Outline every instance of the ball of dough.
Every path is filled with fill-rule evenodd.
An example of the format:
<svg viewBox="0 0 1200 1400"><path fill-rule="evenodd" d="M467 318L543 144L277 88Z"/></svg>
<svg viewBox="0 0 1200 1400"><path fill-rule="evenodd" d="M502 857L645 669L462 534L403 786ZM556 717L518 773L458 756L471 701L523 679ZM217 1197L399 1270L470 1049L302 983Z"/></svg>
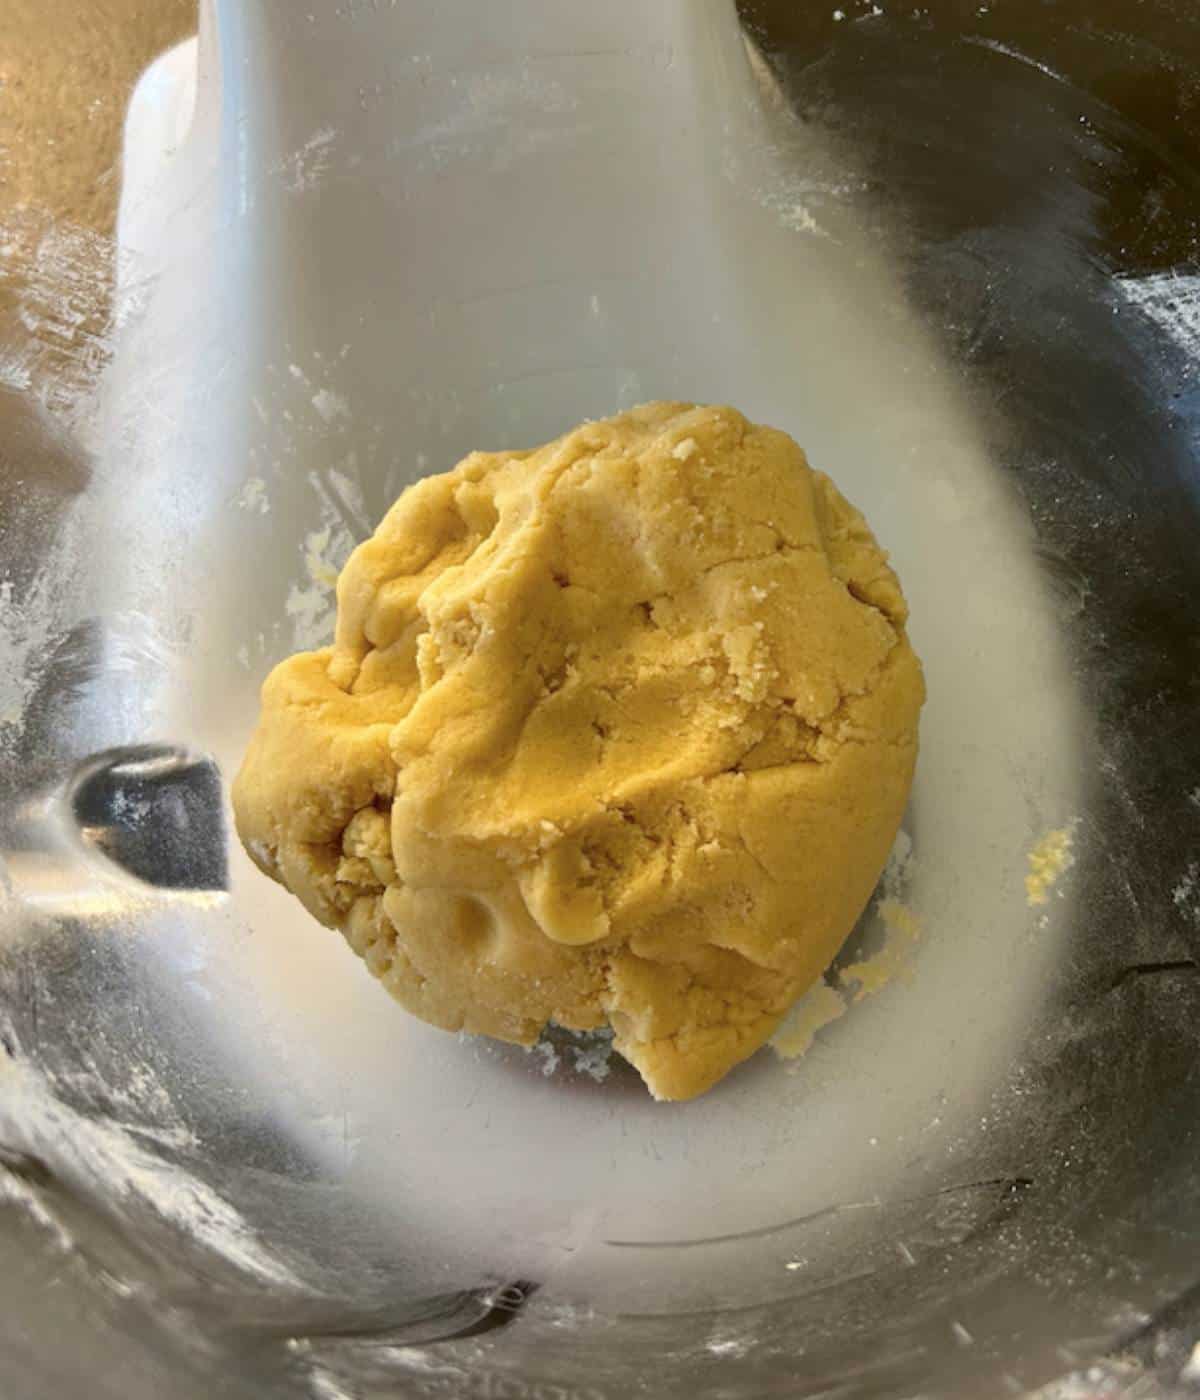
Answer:
<svg viewBox="0 0 1200 1400"><path fill-rule="evenodd" d="M264 683L261 718L233 791L238 830L255 861L344 937L397 1000L428 1023L529 1045L549 1021L577 1030L611 1025L615 1044L659 1099L685 1099L703 1092L765 1042L793 1001L822 974L868 901L901 819L914 768L923 674L905 633L906 607L897 580L865 522L785 433L753 425L733 409L656 402L604 421L587 423L536 451L473 453L452 470L409 487L340 574L335 644L282 662Z"/></svg>

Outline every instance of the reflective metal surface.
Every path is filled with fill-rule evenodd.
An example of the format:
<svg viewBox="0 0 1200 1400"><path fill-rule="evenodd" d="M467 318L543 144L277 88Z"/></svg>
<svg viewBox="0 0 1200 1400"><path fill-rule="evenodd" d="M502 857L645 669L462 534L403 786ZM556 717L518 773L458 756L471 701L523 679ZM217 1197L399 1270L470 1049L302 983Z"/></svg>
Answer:
<svg viewBox="0 0 1200 1400"><path fill-rule="evenodd" d="M619 1397L1017 1393L1114 1354L1113 1385L1175 1386L1197 1335L1200 861L1200 445L1199 18L1172 3L813 8L748 0L739 26L719 0L438 6L437 12L249 0L205 10L195 119L178 155L164 156L187 114L143 89L131 121L117 273L121 295L95 390L11 374L0 401L0 1174L7 1266L0 1283L4 1394ZM625 403L660 396L724 399L792 432L871 517L904 579L930 684L903 899L922 935L904 975L828 1028L799 1062L763 1053L696 1104L657 1107L616 1061L597 1079L595 1049L553 1037L535 1054L446 1036L406 1019L332 936L255 873L230 837L225 796L269 665L331 624L330 574L403 485L475 446L524 445ZM1071 849L1042 903L1029 856L1056 831ZM876 904L852 946L872 950L887 932ZM187 86L187 53L158 77Z"/></svg>

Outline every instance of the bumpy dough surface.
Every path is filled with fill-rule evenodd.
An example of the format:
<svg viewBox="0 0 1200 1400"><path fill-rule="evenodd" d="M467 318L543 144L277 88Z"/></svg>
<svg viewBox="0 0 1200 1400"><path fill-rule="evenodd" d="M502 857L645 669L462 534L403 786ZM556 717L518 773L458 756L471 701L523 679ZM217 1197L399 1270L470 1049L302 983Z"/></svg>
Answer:
<svg viewBox="0 0 1200 1400"><path fill-rule="evenodd" d="M264 683L260 722L233 790L238 830L255 861L336 929L405 1008L435 1025L531 1044L549 1020L577 1030L612 1024L616 1045L660 1100L699 1095L764 1043L795 998L821 975L867 902L900 822L913 772L923 675L905 634L906 607L897 580L865 522L789 438L726 409L657 402L577 429L536 451L479 453L406 491L340 574L335 645L283 661Z"/></svg>

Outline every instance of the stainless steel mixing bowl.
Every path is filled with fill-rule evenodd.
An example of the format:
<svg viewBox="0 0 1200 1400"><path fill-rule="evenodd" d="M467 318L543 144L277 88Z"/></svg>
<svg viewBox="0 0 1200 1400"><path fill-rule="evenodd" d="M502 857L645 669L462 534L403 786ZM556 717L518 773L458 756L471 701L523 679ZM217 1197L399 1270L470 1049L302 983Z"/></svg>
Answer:
<svg viewBox="0 0 1200 1400"><path fill-rule="evenodd" d="M0 1372L6 1397L715 1397L1017 1394L1074 1371L1073 1392L1184 1387L1199 1325L1200 922L1200 12L1182 0L930 0L922 5L746 0L739 21L724 0L393 4L225 0L203 9L196 116L177 155L151 118L187 53L140 91L131 122L112 326L65 359L82 271L70 229L49 230L30 266L6 268L23 313L0 364L0 1044ZM905 976L828 1027L802 1061L762 1053L698 1103L656 1107L619 1064L597 1081L595 1051L554 1034L536 1054L443 1035L404 1017L332 936L254 873L230 836L225 793L270 663L328 632L330 573L403 485L474 446L528 445L582 417L658 396L727 400L794 433L875 522L905 581L930 685L903 898L923 930ZM1031 851L1057 831L1074 858L1040 904L1025 883ZM873 907L854 946L873 948L884 931Z"/></svg>

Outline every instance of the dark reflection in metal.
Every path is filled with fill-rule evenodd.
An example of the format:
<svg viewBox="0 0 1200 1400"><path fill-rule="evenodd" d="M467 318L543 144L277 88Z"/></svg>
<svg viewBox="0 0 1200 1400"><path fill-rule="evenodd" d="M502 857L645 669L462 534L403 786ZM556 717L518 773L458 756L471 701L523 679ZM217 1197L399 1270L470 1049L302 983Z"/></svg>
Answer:
<svg viewBox="0 0 1200 1400"><path fill-rule="evenodd" d="M97 756L76 778L69 798L72 817L84 841L133 877L150 885L167 890L222 891L228 887L228 872L220 775L212 760L165 746L140 746Z"/></svg>

